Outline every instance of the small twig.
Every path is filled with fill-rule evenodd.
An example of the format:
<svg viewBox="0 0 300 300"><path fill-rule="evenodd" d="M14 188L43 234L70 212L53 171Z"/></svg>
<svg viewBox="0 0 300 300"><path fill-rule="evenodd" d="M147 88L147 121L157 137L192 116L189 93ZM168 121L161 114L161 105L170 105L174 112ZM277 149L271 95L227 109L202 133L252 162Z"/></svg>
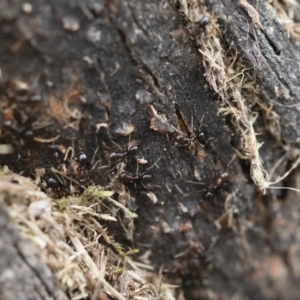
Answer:
<svg viewBox="0 0 300 300"><path fill-rule="evenodd" d="M256 9L251 5L246 1L248 0L238 0L238 2L245 10L249 16L251 18L252 22L256 28L257 29L261 29L262 27L262 25L260 21L259 15Z"/></svg>
<svg viewBox="0 0 300 300"><path fill-rule="evenodd" d="M59 135L56 136L52 138L46 139L35 137L34 138L35 141L42 143L51 143L57 140L57 139L61 136Z"/></svg>

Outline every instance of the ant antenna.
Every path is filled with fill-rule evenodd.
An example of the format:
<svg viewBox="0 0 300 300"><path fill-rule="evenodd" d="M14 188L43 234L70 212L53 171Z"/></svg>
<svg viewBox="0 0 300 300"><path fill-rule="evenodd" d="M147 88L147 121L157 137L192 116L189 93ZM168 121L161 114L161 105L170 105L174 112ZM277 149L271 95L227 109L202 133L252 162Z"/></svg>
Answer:
<svg viewBox="0 0 300 300"><path fill-rule="evenodd" d="M235 154L234 154L231 160L228 162L227 167L227 169L230 165L235 159L237 155Z"/></svg>
<svg viewBox="0 0 300 300"><path fill-rule="evenodd" d="M203 124L203 122L205 115L203 115L200 121L199 129L199 133Z"/></svg>
<svg viewBox="0 0 300 300"><path fill-rule="evenodd" d="M205 183L203 182L192 181L188 180L184 180L184 182L197 185L205 185Z"/></svg>
<svg viewBox="0 0 300 300"><path fill-rule="evenodd" d="M100 159L93 164L91 169L90 170L90 171L94 171L99 164L101 163L101 159ZM108 167L111 165L104 165L106 166L102 166L96 170L98 170L103 169Z"/></svg>
<svg viewBox="0 0 300 300"><path fill-rule="evenodd" d="M99 149L99 147L98 145L94 152L92 159L91 164L94 165L94 161L97 153Z"/></svg>
<svg viewBox="0 0 300 300"><path fill-rule="evenodd" d="M136 175L138 174L138 169L139 165L137 161Z"/></svg>
<svg viewBox="0 0 300 300"><path fill-rule="evenodd" d="M57 175L59 174L56 174L54 171L53 174L58 180L62 185L65 185L65 181L61 178Z"/></svg>
<svg viewBox="0 0 300 300"><path fill-rule="evenodd" d="M110 141L117 147L119 151L123 151L122 147L118 144L112 140Z"/></svg>

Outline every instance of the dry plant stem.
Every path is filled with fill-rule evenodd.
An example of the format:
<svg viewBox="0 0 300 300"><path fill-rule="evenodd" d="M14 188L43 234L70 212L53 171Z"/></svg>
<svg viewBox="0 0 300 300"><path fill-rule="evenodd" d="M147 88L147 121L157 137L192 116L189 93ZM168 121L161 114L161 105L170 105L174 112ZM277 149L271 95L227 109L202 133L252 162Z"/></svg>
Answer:
<svg viewBox="0 0 300 300"><path fill-rule="evenodd" d="M119 300L126 300L126 298L125 298L112 287L103 277L99 279L99 283L100 281L103 286L105 290L106 289L112 296L117 298Z"/></svg>
<svg viewBox="0 0 300 300"><path fill-rule="evenodd" d="M292 166L285 174L281 176L273 182L270 184L274 184L278 183L287 177L300 163L300 157L298 157L298 159L294 162Z"/></svg>
<svg viewBox="0 0 300 300"><path fill-rule="evenodd" d="M272 0L267 2L273 7L277 14L277 18L282 25L286 28L288 39L292 36L299 40L300 40L300 26L299 22L295 22L294 18L295 16L295 10L299 10L299 4L297 1L291 0L279 1L281 0Z"/></svg>
<svg viewBox="0 0 300 300"><path fill-rule="evenodd" d="M260 21L259 15L255 8L251 5L245 0L238 0L238 3L244 8L251 19L255 27L258 29L262 28L262 25Z"/></svg>
<svg viewBox="0 0 300 300"><path fill-rule="evenodd" d="M102 216L107 220L116 222L116 218L108 212L113 212L104 202L108 203L116 209L122 209L129 219L136 215L110 197L114 194L110 189L101 187L89 187L80 198L72 197L58 201L52 201L43 193L36 190L37 186L30 180L14 174L4 175L0 172L0 192L11 195L8 201L3 203L22 234L30 242L42 261L47 264L64 290L74 299L85 299L90 296L97 299L105 292L115 299L124 300L122 293L128 293L132 299L153 299L152 295L158 295L155 287L146 280L153 277L153 273L142 271L132 259L127 263L128 255L135 252L135 249L124 253L121 247L107 232L102 226L100 221ZM90 272L95 282L92 286L88 284L86 272ZM111 278L109 282L104 279L107 274ZM115 251L107 251L107 247L113 247ZM104 240L104 244L99 243L100 237ZM113 272L117 266L120 272ZM11 183L12 179L20 184Z"/></svg>
<svg viewBox="0 0 300 300"><path fill-rule="evenodd" d="M78 253L81 255L86 264L89 269L93 274L96 277L94 278L98 278L100 274L99 275L99 271L97 267L87 252L82 244L78 238L74 236L74 233L70 233L69 236L73 245Z"/></svg>

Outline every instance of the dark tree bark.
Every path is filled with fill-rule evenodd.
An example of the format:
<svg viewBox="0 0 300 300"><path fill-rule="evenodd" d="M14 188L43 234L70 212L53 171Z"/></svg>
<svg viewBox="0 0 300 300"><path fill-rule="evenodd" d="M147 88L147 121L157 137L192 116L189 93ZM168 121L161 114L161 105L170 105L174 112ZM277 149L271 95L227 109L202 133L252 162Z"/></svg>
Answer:
<svg viewBox="0 0 300 300"><path fill-rule="evenodd" d="M299 255L298 218L295 213L300 207L294 194L277 193L262 195L251 181L248 162L234 158L236 148L241 148L239 134L228 120L218 114L218 97L205 80L202 58L175 5L166 1L46 1L31 1L32 12L21 0L8 1L0 0L0 13L1 127L1 144L14 144L15 152L9 155L0 155L0 165L7 165L15 172L31 177L39 167L47 171L41 182L47 190L47 179L54 177L51 168L59 169L64 158L59 149L73 146L76 157L85 152L90 165L87 172L68 175L85 186L93 184L107 185L114 174L100 168L108 164L104 153L116 150L115 142L125 150L128 146L129 137L137 142L141 155L149 162L145 165L139 165L139 174L152 175L151 189L139 176L134 183L124 183L136 202L127 204L138 212L133 241L128 241L128 246L138 247L142 253L151 250L150 262L158 269L163 265L167 277L182 285L188 299L297 299L299 292L298 253ZM209 11L217 16L228 48L235 50L256 76L261 98L266 101L270 99L283 104L293 104L298 98L299 69L293 63L300 55L297 41L287 38L285 30L261 3L257 8L263 28L256 31L244 8L236 2L206 0L206 4ZM300 130L297 109L275 106L276 112L280 115L283 140L290 143L298 142ZM263 135L265 146L261 152L268 168L284 153L275 143L272 135L267 133ZM159 118L165 115L170 127L167 134L149 128L154 116L150 104L157 112ZM18 239L13 232L1 226L0 245L6 239L12 242L10 251L18 251ZM0 246L0 275L7 266L4 262L11 254ZM173 145L179 131L192 141L180 146ZM137 165L129 156L124 169L135 176ZM32 282L23 299L43 299L42 293L29 297L35 287ZM6 296L7 282L0 277L0 289L4 296L0 299L14 299ZM69 193L69 184L60 188L58 198ZM199 130L205 134L205 141L200 145L196 138ZM220 182L220 176L227 173L231 178ZM5 221L10 226L6 214L1 212ZM19 281L16 275L13 279L15 287ZM108 125L109 131L104 130L103 123ZM51 296L51 290L45 287L46 292ZM28 264L23 260L20 264L24 267ZM15 290L15 298L22 299ZM16 90L21 84L23 92ZM261 116L258 124L264 125ZM30 267L23 272L33 272ZM21 257L18 253L14 263ZM92 164L101 159L101 164ZM77 185L78 193L83 189Z"/></svg>

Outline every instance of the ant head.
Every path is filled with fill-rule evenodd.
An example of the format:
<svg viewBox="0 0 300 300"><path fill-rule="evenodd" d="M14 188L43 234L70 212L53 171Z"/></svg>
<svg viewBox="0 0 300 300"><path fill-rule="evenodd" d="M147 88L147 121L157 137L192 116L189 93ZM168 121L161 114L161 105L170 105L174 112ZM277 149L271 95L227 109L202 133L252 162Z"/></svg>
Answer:
<svg viewBox="0 0 300 300"><path fill-rule="evenodd" d="M46 184L48 188L58 188L59 186L59 185L56 179L55 179L51 177L50 177L46 180Z"/></svg>
<svg viewBox="0 0 300 300"><path fill-rule="evenodd" d="M146 175L142 175L141 178L141 180L144 181L142 182L146 184L151 182L152 178L152 175L148 174L144 174Z"/></svg>
<svg viewBox="0 0 300 300"><path fill-rule="evenodd" d="M203 146L205 145L206 141L206 136L204 132L205 131L200 131L197 135L197 139L200 145Z"/></svg>
<svg viewBox="0 0 300 300"><path fill-rule="evenodd" d="M204 198L205 201L209 201L213 200L214 196L212 192L209 191L205 193L203 198Z"/></svg>
<svg viewBox="0 0 300 300"><path fill-rule="evenodd" d="M128 149L128 153L132 156L136 156L138 154L139 150L138 146L136 145L134 146L133 146Z"/></svg>
<svg viewBox="0 0 300 300"><path fill-rule="evenodd" d="M34 134L32 130L27 130L22 134L24 135L24 139L28 141L32 141L34 137Z"/></svg>
<svg viewBox="0 0 300 300"><path fill-rule="evenodd" d="M222 181L224 183L229 181L230 180L230 176L228 172L224 171L220 171L219 176L219 177Z"/></svg>
<svg viewBox="0 0 300 300"><path fill-rule="evenodd" d="M78 163L79 161L80 165L86 165L87 163L87 158L86 154L82 153L83 154L80 154L78 158Z"/></svg>
<svg viewBox="0 0 300 300"><path fill-rule="evenodd" d="M204 16L198 21L199 27L204 27L210 22L210 18L206 16Z"/></svg>
<svg viewBox="0 0 300 300"><path fill-rule="evenodd" d="M140 175L140 184L146 189L151 189L152 187L151 180L152 182L152 175L148 174L143 174L145 175Z"/></svg>

